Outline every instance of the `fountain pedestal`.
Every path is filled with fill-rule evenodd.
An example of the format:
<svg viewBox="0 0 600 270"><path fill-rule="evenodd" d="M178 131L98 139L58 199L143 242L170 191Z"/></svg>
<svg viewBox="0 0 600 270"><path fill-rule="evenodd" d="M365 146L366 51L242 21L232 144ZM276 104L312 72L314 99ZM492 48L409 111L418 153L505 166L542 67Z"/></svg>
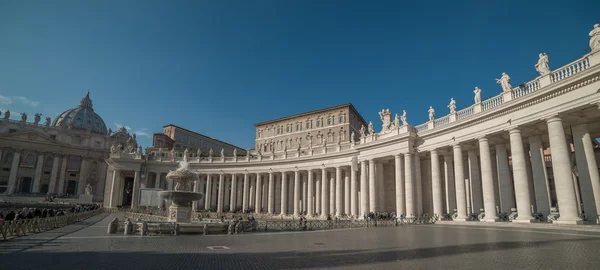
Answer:
<svg viewBox="0 0 600 270"><path fill-rule="evenodd" d="M190 191L192 182L198 179L198 175L191 172L187 169L188 163L185 161L180 163L180 167L175 171L171 171L167 174L166 178L176 183L174 190L164 191L157 192L162 199L171 200L171 204L169 207L168 222L184 223L191 223L191 205L193 201L202 200L204 196L202 193Z"/></svg>
<svg viewBox="0 0 600 270"><path fill-rule="evenodd" d="M170 207L169 205L169 217L168 221L170 222L185 223L190 223L191 221L191 207L181 206L173 204L172 203Z"/></svg>

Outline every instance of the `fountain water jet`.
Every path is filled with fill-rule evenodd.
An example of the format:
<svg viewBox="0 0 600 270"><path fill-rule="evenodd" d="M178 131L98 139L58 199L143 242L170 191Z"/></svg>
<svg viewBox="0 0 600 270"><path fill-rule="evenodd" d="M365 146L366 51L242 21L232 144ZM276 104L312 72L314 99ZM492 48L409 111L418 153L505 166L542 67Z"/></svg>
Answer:
<svg viewBox="0 0 600 270"><path fill-rule="evenodd" d="M169 222L186 223L191 223L191 205L192 201L202 200L204 198L204 194L197 192L193 192L191 186L193 181L198 180L198 175L192 172L188 168L188 163L186 158L184 156L184 161L180 162L177 170L169 172L166 177L167 179L172 180L175 185L173 190L157 192L159 196L164 199L173 201L169 207L169 217L168 215Z"/></svg>

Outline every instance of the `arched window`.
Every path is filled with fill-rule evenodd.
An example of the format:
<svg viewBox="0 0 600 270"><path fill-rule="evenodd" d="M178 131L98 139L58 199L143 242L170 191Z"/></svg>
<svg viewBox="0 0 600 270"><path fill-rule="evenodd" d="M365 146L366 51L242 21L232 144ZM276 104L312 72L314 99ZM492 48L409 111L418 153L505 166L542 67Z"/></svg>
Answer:
<svg viewBox="0 0 600 270"><path fill-rule="evenodd" d="M322 125L322 118L318 118L317 121L316 127L317 125L317 127L321 127Z"/></svg>
<svg viewBox="0 0 600 270"><path fill-rule="evenodd" d="M328 125L333 125L334 123L334 118L333 116L329 116L327 122Z"/></svg>
<svg viewBox="0 0 600 270"><path fill-rule="evenodd" d="M45 162L44 165L45 168L51 168L53 165L53 157L47 157Z"/></svg>
<svg viewBox="0 0 600 270"><path fill-rule="evenodd" d="M25 160L25 164L28 165L34 165L35 163L35 155L33 154L27 154Z"/></svg>
<svg viewBox="0 0 600 270"><path fill-rule="evenodd" d="M79 167L79 160L78 160L74 158L72 158L69 163L71 169L78 169Z"/></svg>

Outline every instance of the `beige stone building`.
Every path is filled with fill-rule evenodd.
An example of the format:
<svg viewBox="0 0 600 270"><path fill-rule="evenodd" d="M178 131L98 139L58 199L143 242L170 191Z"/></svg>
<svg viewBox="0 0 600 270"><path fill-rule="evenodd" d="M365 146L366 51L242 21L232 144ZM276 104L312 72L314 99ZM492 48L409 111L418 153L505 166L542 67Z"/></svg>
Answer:
<svg viewBox="0 0 600 270"><path fill-rule="evenodd" d="M237 149L237 155L245 155L247 151L242 148L236 146L189 130L172 124L170 124L163 127L163 133L156 133L153 137L153 147L158 148L173 148L182 150L187 148L190 154L196 153L199 148L205 156L209 154L207 153L211 150L215 153L219 153L223 149L224 153L230 155Z"/></svg>
<svg viewBox="0 0 600 270"><path fill-rule="evenodd" d="M350 141L352 132L358 137L361 126L367 126L366 122L351 103L341 105L308 112L268 121L255 124L256 132L255 149L261 152L282 151L285 149L295 149L299 146L306 147L323 144L323 139L328 144L333 144Z"/></svg>

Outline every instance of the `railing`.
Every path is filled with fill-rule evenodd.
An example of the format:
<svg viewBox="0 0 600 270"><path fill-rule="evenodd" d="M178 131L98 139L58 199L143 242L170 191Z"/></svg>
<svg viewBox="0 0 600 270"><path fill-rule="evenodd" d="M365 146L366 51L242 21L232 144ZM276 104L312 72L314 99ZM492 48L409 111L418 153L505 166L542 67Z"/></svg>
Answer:
<svg viewBox="0 0 600 270"><path fill-rule="evenodd" d="M540 87L539 80L535 80L527 83L514 89L513 90L513 98L517 98L522 96L527 95L539 89Z"/></svg>
<svg viewBox="0 0 600 270"><path fill-rule="evenodd" d="M552 160L552 159L551 155L544 155L544 161L547 162L551 162Z"/></svg>
<svg viewBox="0 0 600 270"><path fill-rule="evenodd" d="M418 132L424 131L428 130L428 123L423 123L425 124L422 124L415 126L415 130Z"/></svg>
<svg viewBox="0 0 600 270"><path fill-rule="evenodd" d="M0 234L3 240L7 240L9 238L28 235L26 234L41 232L69 225L89 218L103 212L103 208L95 210L79 213L67 215L42 218L24 219L0 222Z"/></svg>
<svg viewBox="0 0 600 270"><path fill-rule="evenodd" d="M449 115L447 115L445 116L434 120L434 127L437 127L446 125L450 123L450 120Z"/></svg>
<svg viewBox="0 0 600 270"><path fill-rule="evenodd" d="M580 72L589 68L590 66L589 59L586 55L585 57L563 67L551 73L551 79L552 83L560 81L572 76Z"/></svg>
<svg viewBox="0 0 600 270"><path fill-rule="evenodd" d="M503 94L501 94L499 95L494 97L487 100L483 101L482 105L482 109L483 111L491 109L500 105L503 103Z"/></svg>
<svg viewBox="0 0 600 270"><path fill-rule="evenodd" d="M470 116L474 114L474 105L471 106L467 108L457 112L457 119L455 120L460 120Z"/></svg>

